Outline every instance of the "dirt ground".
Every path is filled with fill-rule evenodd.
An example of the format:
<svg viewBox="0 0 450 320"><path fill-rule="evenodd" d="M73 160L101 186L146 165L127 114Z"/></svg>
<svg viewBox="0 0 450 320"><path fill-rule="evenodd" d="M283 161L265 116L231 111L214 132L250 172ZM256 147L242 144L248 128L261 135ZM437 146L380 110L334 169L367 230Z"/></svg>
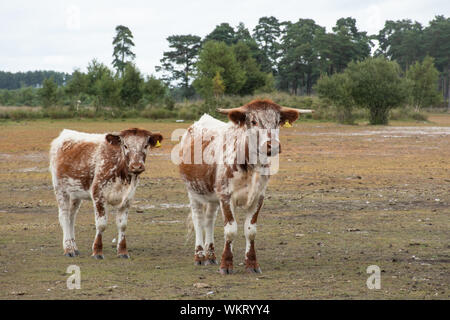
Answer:
<svg viewBox="0 0 450 320"><path fill-rule="evenodd" d="M270 180L265 204L260 214L256 244L257 254L263 272L260 276L244 273L244 253L243 218L238 216L240 234L234 246L235 275L221 277L216 266L193 266L193 238L186 242L186 218L189 212L188 199L176 167L170 160L170 151L176 143L169 140L173 129L187 127L188 123L133 121L41 121L0 123L0 299L404 299L449 299L450 225L450 115L433 115L428 123L393 122L390 126L345 126L329 123L298 121L293 128L281 130L282 153L279 173ZM147 160L147 171L143 174L129 218L127 241L131 256L129 260L118 259L112 241L117 235L113 216L104 236L105 260L95 260L90 257L95 230L92 204L84 201L77 219L76 234L81 256L73 259L63 256L62 237L48 166L49 143L64 128L93 132L115 131L136 126L160 132L166 137L162 148L154 150ZM81 269L81 290L67 290L67 267L74 264ZM368 290L366 268L375 264L381 268L381 289ZM220 215L216 225L216 248L223 247L223 226Z"/></svg>

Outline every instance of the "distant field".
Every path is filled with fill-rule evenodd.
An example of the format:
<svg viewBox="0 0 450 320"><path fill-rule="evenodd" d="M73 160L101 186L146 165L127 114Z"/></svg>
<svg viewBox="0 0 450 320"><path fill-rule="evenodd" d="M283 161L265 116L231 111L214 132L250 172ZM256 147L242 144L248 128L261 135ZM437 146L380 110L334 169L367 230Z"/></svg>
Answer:
<svg viewBox="0 0 450 320"><path fill-rule="evenodd" d="M196 267L193 263L193 238L186 245L186 218L189 212L188 199L176 167L170 160L170 151L176 143L169 140L173 129L187 127L189 123L153 122L142 120L110 121L44 121L0 122L0 299L334 299L449 299L450 269L450 115L430 115L430 123L408 122L394 122L389 126L346 126L321 122L297 122L292 129L281 129L282 152L280 162L280 172L270 181L265 204L260 214L256 246L263 274L254 276L244 272L244 253L243 218L238 215L239 233L234 249L236 275L220 276L217 266ZM143 175L129 219L127 239L131 260L117 259L112 241L117 235L113 216L104 236L105 260L99 261L90 257L95 228L92 205L85 201L77 218L77 242L82 256L71 259L64 256L61 243L62 236L48 168L48 150L50 141L64 128L93 132L115 131L136 126L163 133L165 139L162 148L153 150L147 161L147 170ZM81 267L81 290L67 290L65 269L73 263ZM378 265L381 270L381 290L369 290L366 286L368 265ZM216 248L223 246L222 220L219 215L216 226ZM196 288L195 283L205 283L208 287Z"/></svg>
<svg viewBox="0 0 450 320"><path fill-rule="evenodd" d="M37 107L21 106L1 106L0 104L0 111L11 111L20 110L33 112L38 111L42 109L41 107Z"/></svg>

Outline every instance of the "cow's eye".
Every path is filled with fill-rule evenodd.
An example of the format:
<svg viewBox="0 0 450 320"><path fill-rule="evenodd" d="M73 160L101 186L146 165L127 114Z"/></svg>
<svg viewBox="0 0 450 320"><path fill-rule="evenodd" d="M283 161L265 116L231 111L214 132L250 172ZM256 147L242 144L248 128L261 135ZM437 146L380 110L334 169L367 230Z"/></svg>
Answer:
<svg viewBox="0 0 450 320"><path fill-rule="evenodd" d="M128 149L128 146L124 144L124 148L127 149Z"/></svg>
<svg viewBox="0 0 450 320"><path fill-rule="evenodd" d="M254 120L251 121L252 125L257 125L257 122Z"/></svg>

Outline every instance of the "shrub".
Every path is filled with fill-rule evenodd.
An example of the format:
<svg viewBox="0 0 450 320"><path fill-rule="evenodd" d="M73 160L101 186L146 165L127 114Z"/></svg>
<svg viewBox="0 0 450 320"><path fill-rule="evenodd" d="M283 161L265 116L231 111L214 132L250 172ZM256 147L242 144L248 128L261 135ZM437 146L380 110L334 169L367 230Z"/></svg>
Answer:
<svg viewBox="0 0 450 320"><path fill-rule="evenodd" d="M177 115L177 113L163 108L150 108L152 109L147 109L140 112L140 116L144 117L145 118L156 119L162 119L175 118Z"/></svg>
<svg viewBox="0 0 450 320"><path fill-rule="evenodd" d="M389 61L382 56L377 58L369 58L361 62L351 62L348 67L344 72L349 78L350 94L357 105L369 109L370 113L369 119L371 124L387 124L388 120L389 110L395 107L402 106L406 101L408 97L408 84L406 80L400 77L400 66L394 61Z"/></svg>

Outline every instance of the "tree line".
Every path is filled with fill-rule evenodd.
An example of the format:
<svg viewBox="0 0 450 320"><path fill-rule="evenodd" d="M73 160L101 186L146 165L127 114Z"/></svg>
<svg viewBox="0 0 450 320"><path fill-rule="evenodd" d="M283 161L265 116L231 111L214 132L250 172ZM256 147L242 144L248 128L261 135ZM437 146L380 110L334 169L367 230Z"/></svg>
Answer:
<svg viewBox="0 0 450 320"><path fill-rule="evenodd" d="M280 21L275 17L262 17L251 31L241 22L235 27L223 22L203 38L194 34L168 36L169 51L163 52L160 65L155 68L159 78L154 76L144 77L134 63L135 55L133 51L134 44L131 30L125 26L117 26L113 44L113 70L94 59L89 64L86 73L76 70L70 75L53 75L42 82L42 88L38 90L26 88L27 82L20 83L22 88L14 92L0 91L0 103L8 105L18 101L25 104L49 106L54 105L91 105L96 107L141 108L149 104L162 105L171 110L175 101L199 96L207 100L217 99L224 95L248 95L278 90L297 95L310 95L315 92L332 102L342 111L341 116L345 119L345 114L351 114L351 107L361 105L362 101L356 98L354 73L364 62L372 68L384 70L379 76L393 81L392 70L401 81L403 99L397 99L396 106L407 101L417 108L442 103L450 95L450 18L436 16L426 27L410 20L386 21L383 29L373 36L356 28L356 20L350 17L338 19L330 32L311 19L300 19L296 22ZM377 42L378 48L373 50Z"/></svg>
<svg viewBox="0 0 450 320"><path fill-rule="evenodd" d="M373 56L383 56L390 60L396 60L404 73L414 64L428 56L435 58L433 62L439 72L438 86L444 98L448 96L450 84L450 19L443 16L436 16L427 27L407 19L395 21L388 20L378 34L370 35L357 29L356 20L350 17L338 19L331 33L311 19L300 19L296 22L280 21L274 17L261 17L251 33L242 22L235 29L227 23L220 24L204 38L193 35L176 35L168 37L169 46L172 50L164 52L161 66L156 69L165 73L163 78L169 83L177 83L183 90L183 95L188 96L194 92L190 86L190 80L194 79L193 86L196 92L204 95L213 93L215 78L223 78L225 93L241 94L250 93L266 85L295 94L311 94L314 85L321 76L342 72L351 61L358 62L370 57L376 41L379 45ZM223 51L223 56L217 53Z"/></svg>
<svg viewBox="0 0 450 320"><path fill-rule="evenodd" d="M0 71L0 89L7 89L11 90L26 87L34 87L36 88L42 86L44 80L52 77L58 86L63 86L70 80L71 76L70 74L62 72L50 71L36 71L20 72L14 73L10 72Z"/></svg>

